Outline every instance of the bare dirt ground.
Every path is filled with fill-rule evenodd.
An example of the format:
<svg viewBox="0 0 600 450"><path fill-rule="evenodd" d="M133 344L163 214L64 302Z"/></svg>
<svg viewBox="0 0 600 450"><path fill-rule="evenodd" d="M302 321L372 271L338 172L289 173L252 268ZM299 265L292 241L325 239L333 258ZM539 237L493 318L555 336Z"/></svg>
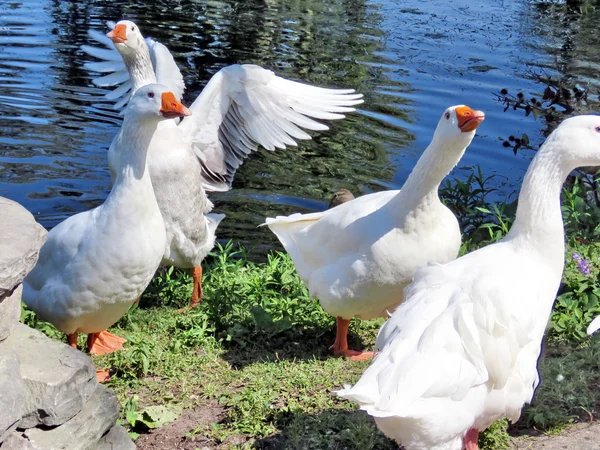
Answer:
<svg viewBox="0 0 600 450"><path fill-rule="evenodd" d="M535 437L521 437L513 439L512 444L514 450L600 450L600 422L594 422L590 423L582 423L571 426L558 435L543 435Z"/></svg>

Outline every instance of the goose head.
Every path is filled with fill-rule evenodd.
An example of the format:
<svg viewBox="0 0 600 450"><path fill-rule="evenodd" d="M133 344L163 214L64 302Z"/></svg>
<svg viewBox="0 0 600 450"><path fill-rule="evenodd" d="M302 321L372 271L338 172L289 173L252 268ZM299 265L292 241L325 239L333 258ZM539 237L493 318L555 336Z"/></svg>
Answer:
<svg viewBox="0 0 600 450"><path fill-rule="evenodd" d="M569 171L579 167L600 165L600 115L582 115L565 119L547 139L539 153L557 153L563 166Z"/></svg>
<svg viewBox="0 0 600 450"><path fill-rule="evenodd" d="M111 31L106 34L107 37L112 40L115 46L120 53L125 55L134 54L144 47L146 45L143 37L138 27L134 22L127 20L120 20Z"/></svg>
<svg viewBox="0 0 600 450"><path fill-rule="evenodd" d="M169 119L191 115L191 111L177 100L172 92L165 86L158 84L149 84L137 90L130 101L128 106L125 112L125 116L135 116L141 119L154 120L159 121L165 119Z"/></svg>
<svg viewBox="0 0 600 450"><path fill-rule="evenodd" d="M445 148L449 147L464 150L470 143L475 135L475 131L485 118L485 114L482 111L474 110L467 106L463 105L456 105L446 109L439 121L434 134L433 141L438 147Z"/></svg>

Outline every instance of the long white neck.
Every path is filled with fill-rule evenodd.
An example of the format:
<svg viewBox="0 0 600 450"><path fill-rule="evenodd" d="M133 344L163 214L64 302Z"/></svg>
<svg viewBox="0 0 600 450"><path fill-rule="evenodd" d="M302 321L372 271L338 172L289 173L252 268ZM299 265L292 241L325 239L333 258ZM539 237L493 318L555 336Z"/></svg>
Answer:
<svg viewBox="0 0 600 450"><path fill-rule="evenodd" d="M560 198L562 186L564 181L573 168L567 167L561 161L560 152L552 148L556 143L551 140L542 147L531 163L524 179L519 197L515 221L505 240L514 242L518 245L532 248L541 253L548 262L562 268L564 257L564 231Z"/></svg>
<svg viewBox="0 0 600 450"><path fill-rule="evenodd" d="M132 84L132 96L136 90L148 84L156 83L157 81L150 57L149 49L145 41L141 41L141 50L128 54L122 54L123 60L129 73Z"/></svg>
<svg viewBox="0 0 600 450"><path fill-rule="evenodd" d="M156 203L147 163L147 152L159 122L153 119L140 119L126 115L120 132L117 136L115 142L115 150L119 155L115 183L105 203L107 206L115 203L121 203L126 199L131 198L133 203L145 202L149 204Z"/></svg>
<svg viewBox="0 0 600 450"><path fill-rule="evenodd" d="M449 144L440 139L434 139L424 152L413 169L398 195L394 198L393 202L404 211L408 208L413 209L426 206L433 203L440 202L438 194L438 190L441 183L444 178L458 162L464 153L471 140L467 141L465 147L457 151L457 148L451 148Z"/></svg>

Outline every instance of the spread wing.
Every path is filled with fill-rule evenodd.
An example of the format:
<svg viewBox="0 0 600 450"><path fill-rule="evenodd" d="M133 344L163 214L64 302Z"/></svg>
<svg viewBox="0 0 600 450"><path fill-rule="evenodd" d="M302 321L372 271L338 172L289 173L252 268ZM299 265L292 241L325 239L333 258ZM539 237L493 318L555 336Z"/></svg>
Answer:
<svg viewBox="0 0 600 450"><path fill-rule="evenodd" d="M361 103L362 94L355 94L353 89L325 89L284 79L270 71L254 65L232 65L220 70L210 81L191 106L192 116L187 117L180 123L184 136L192 145L203 166L203 181L205 189L223 191L230 189L235 171L249 154L257 150L259 145L268 150L282 149L288 146L296 146L297 139L311 139L303 129L322 131L329 128L313 119L335 120L344 118L343 113L354 111L351 106Z"/></svg>

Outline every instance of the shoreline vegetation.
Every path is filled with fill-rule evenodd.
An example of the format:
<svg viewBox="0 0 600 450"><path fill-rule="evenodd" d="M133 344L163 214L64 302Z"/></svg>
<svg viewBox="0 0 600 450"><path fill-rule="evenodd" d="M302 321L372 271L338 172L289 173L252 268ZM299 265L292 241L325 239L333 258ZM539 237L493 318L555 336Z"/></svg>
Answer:
<svg viewBox="0 0 600 450"><path fill-rule="evenodd" d="M326 350L335 333L334 318L325 313L300 280L288 255L271 251L262 262L249 261L246 251L230 242L217 247L204 263L204 297L201 306L185 313L177 310L187 305L191 284L187 272L161 267L139 303L110 330L126 338L125 350L93 359L98 368L109 368L112 378L106 385L117 393L122 406L120 423L129 429L139 448L193 448L393 449L398 447L377 430L371 418L331 392L356 381L369 364L329 357ZM482 449L508 449L510 435L557 433L570 423L592 420L600 410L600 339L587 337L584 330L593 317L600 314L600 244L595 240L600 230L600 209L594 199L590 175L583 175L563 189L563 211L567 241L565 272L549 325L539 366L542 381L531 406L525 407L520 420L514 426L500 420L480 437ZM490 182L476 167L466 179L446 179L439 193L458 218L464 235L461 254L500 239L510 227L515 205L510 203L489 204ZM349 336L350 345L360 349L371 349L384 318L371 321L352 320ZM63 339L60 333L25 308L22 320L53 338Z"/></svg>

